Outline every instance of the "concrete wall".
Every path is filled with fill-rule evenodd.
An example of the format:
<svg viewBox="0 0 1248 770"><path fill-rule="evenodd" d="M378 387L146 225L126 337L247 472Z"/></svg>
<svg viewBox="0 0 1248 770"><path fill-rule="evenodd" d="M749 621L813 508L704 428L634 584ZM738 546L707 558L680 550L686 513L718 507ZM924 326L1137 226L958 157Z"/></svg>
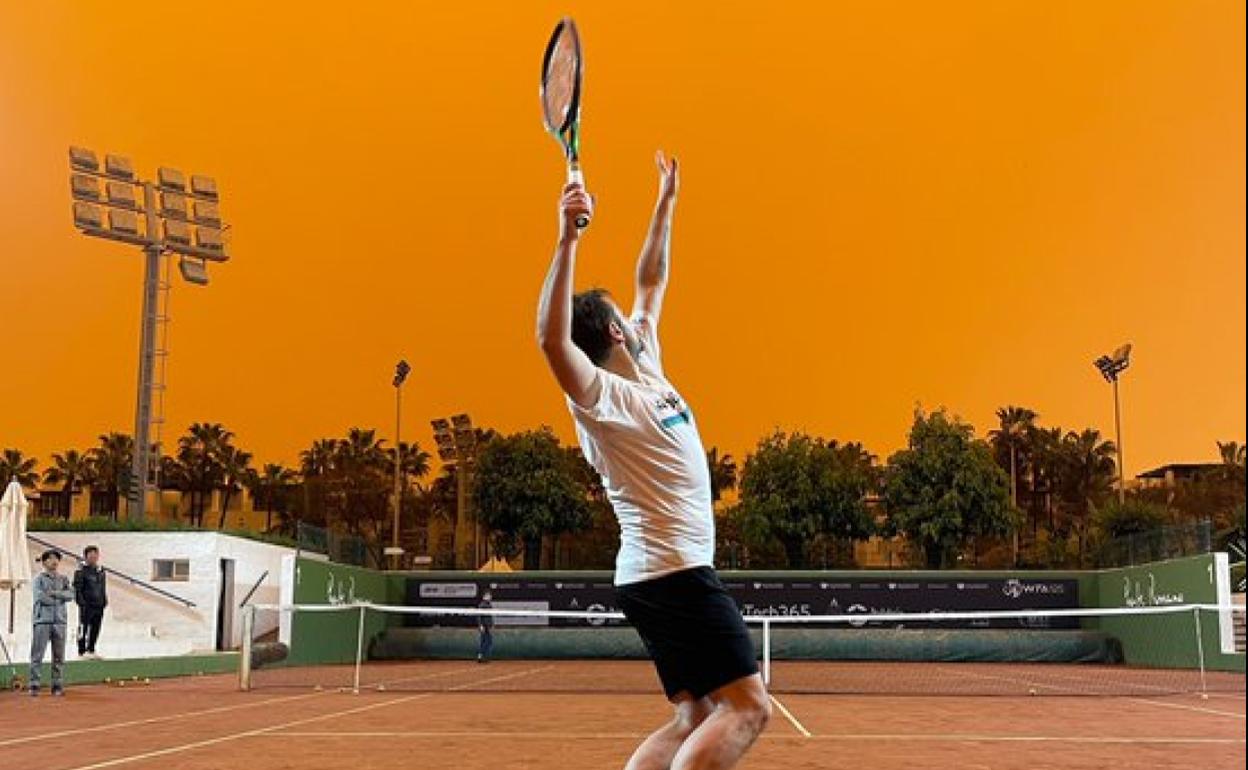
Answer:
<svg viewBox="0 0 1248 770"><path fill-rule="evenodd" d="M108 659L176 655L215 650L221 587L221 559L234 559L233 600L230 612L233 627L228 647L237 648L241 642L242 616L238 606L252 586L267 572L251 603L279 603L283 556L295 554L291 549L210 532L30 532L34 536L56 545L61 550L79 555L90 543L100 547L102 565L142 580L195 604L190 608L123 580L117 573L109 576L109 603L97 652ZM0 619L7 643L12 640L16 659L28 660L32 595L29 584L16 593L14 628L16 640L7 635L9 618L8 595L0 595ZM190 572L188 581L152 581L153 561L157 559L188 559ZM45 546L28 540L28 550L33 564ZM62 561L60 572L70 577L78 563L68 558ZM77 609L72 603L69 608L69 630L74 635L77 627ZM277 629L257 628L258 635ZM66 655L73 660L76 649Z"/></svg>

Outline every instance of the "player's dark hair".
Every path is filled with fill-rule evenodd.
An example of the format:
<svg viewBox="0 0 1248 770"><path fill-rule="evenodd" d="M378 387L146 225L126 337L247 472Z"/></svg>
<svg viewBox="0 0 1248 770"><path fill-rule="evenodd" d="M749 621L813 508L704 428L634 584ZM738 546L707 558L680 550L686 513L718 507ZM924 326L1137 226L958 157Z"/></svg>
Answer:
<svg viewBox="0 0 1248 770"><path fill-rule="evenodd" d="M610 295L605 289L595 288L577 294L573 297L572 336L573 343L596 365L600 366L605 363L614 344L610 332L610 325L617 320L614 309L608 300Z"/></svg>
<svg viewBox="0 0 1248 770"><path fill-rule="evenodd" d="M95 545L88 545L84 550L84 558L89 556L93 553L99 553L99 548Z"/></svg>
<svg viewBox="0 0 1248 770"><path fill-rule="evenodd" d="M60 551L55 549L50 549L43 552L40 557L40 562L43 563L52 557L58 561L63 557Z"/></svg>

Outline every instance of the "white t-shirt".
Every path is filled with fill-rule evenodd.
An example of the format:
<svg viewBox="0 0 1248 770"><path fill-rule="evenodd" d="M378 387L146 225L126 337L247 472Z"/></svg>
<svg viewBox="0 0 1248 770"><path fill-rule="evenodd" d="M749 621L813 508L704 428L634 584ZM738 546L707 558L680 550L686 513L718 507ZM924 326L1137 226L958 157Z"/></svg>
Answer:
<svg viewBox="0 0 1248 770"><path fill-rule="evenodd" d="M653 579L680 570L714 565L714 520L707 458L691 411L663 374L657 337L649 318L641 316L632 319L643 346L638 362L642 380L639 384L599 368L600 392L597 403L586 409L567 399L585 457L600 474L620 527L621 543L616 562L615 583L621 585Z"/></svg>

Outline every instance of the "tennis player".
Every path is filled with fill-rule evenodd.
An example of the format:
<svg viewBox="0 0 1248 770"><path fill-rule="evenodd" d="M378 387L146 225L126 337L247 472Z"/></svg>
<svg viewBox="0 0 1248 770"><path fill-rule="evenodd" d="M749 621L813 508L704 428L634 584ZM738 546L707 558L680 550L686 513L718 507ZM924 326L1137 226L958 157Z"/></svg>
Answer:
<svg viewBox="0 0 1248 770"><path fill-rule="evenodd" d="M668 699L675 705L675 717L640 745L625 770L717 770L734 767L769 721L771 705L757 668L755 654L741 615L713 569L714 526L707 460L693 414L664 373L657 331L668 278L671 223L679 186L678 162L658 154L659 195L636 270L636 294L631 314L626 318L609 293L599 289L573 294L575 257L581 233L575 225L577 217L592 215L593 201L581 185L566 185L560 202L559 238L540 298L537 328L538 341L567 400L585 456L601 475L622 532L615 573L617 601L650 653Z"/></svg>

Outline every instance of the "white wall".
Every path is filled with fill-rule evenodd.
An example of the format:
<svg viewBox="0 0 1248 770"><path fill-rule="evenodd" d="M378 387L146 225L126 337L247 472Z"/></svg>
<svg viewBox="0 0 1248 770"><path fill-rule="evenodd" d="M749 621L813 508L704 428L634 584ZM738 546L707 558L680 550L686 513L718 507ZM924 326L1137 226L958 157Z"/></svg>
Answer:
<svg viewBox="0 0 1248 770"><path fill-rule="evenodd" d="M232 648L241 645L242 617L238 605L263 573L269 572L249 602L259 604L280 602L283 556L295 554L292 549L210 532L31 532L35 536L77 556L89 544L100 547L102 565L134 577L196 604L192 609L128 582L116 574L109 574L109 602L97 651L107 659L208 652L215 649L217 614L220 592L220 559L227 558L235 561ZM16 593L14 628L16 639L12 652L17 660L28 661L31 630L32 591L28 584ZM158 559L189 559L190 577L189 581L152 581L152 561ZM0 594L0 627L8 643L9 607L7 591ZM68 557L61 562L60 572L70 578L78 563ZM77 607L69 604L69 635L75 635L77 627ZM28 540L28 550L33 564L45 546ZM67 659L76 658L76 645L68 644ZM274 629L258 627L257 635Z"/></svg>

